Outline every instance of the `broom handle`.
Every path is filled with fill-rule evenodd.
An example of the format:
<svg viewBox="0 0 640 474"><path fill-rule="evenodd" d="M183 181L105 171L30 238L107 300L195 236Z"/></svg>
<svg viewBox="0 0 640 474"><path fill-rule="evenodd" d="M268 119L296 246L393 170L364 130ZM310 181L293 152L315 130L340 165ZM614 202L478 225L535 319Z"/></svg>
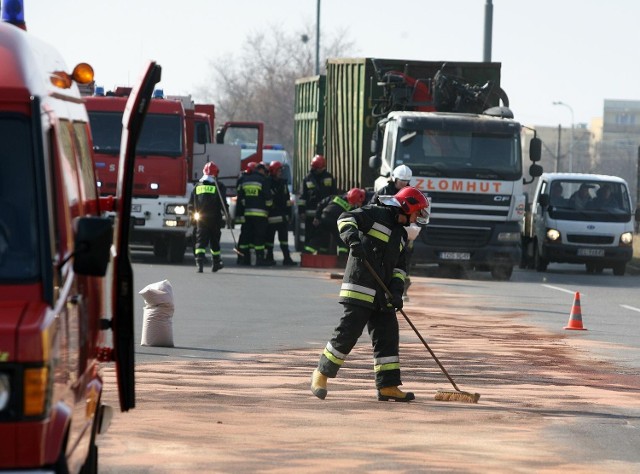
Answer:
<svg viewBox="0 0 640 474"><path fill-rule="evenodd" d="M214 176L213 178L216 185L217 191L221 204L223 212L225 216L227 227L230 231L234 243L234 247L237 251L240 256L244 256L244 254L240 253L233 230L231 223L229 214L226 208L226 203L223 198L220 192L220 186L219 188L217 177Z"/></svg>
<svg viewBox="0 0 640 474"><path fill-rule="evenodd" d="M456 391L460 391L456 384L438 358L421 335L418 330L403 310L404 309L398 309L423 344ZM389 298L393 297L390 291L370 264L366 259L362 259L365 265L374 278L384 291Z"/></svg>

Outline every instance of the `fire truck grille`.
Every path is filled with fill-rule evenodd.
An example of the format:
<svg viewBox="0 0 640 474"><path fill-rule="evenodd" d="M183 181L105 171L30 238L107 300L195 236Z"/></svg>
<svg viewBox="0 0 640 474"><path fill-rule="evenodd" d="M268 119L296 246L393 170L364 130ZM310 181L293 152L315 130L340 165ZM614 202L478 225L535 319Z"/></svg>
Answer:
<svg viewBox="0 0 640 474"><path fill-rule="evenodd" d="M613 244L614 240L613 236L582 235L571 234L567 234L567 240L569 243L588 244L592 244L609 245Z"/></svg>

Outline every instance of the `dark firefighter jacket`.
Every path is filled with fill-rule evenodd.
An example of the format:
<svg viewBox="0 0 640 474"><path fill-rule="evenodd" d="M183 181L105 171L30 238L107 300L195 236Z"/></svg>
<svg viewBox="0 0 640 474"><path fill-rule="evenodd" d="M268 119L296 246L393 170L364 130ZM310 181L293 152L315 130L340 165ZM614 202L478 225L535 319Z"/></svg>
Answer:
<svg viewBox="0 0 640 474"><path fill-rule="evenodd" d="M200 216L200 221L205 221L217 226L222 227L222 221L224 214L222 206L224 201L226 210L226 189L223 183L219 182L218 183L205 181L206 182L198 182L195 186L191 194L188 206L189 212L198 212Z"/></svg>
<svg viewBox="0 0 640 474"><path fill-rule="evenodd" d="M385 187L374 193L374 194L369 202L371 204L378 204L378 196L394 196L398 192L393 181L389 181Z"/></svg>
<svg viewBox="0 0 640 474"><path fill-rule="evenodd" d="M244 176L238 184L238 194L237 199L240 204L244 217L262 217L267 218L269 209L272 205L272 198L270 180L258 172L254 172Z"/></svg>
<svg viewBox="0 0 640 474"><path fill-rule="evenodd" d="M292 203L290 197L290 195L286 179L271 177L271 187L273 204L269 211L269 216L268 220L269 224L276 224L289 221Z"/></svg>
<svg viewBox="0 0 640 474"><path fill-rule="evenodd" d="M303 188L298 205L299 213L311 218L314 216L316 207L321 200L328 196L337 194L337 190L335 178L328 171L324 170L317 174L313 171L309 172L303 181Z"/></svg>
<svg viewBox="0 0 640 474"><path fill-rule="evenodd" d="M335 226L338 219L343 212L352 210L352 206L347 202L346 195L336 195L328 196L321 200L316 209L315 218L317 218L323 226Z"/></svg>
<svg viewBox="0 0 640 474"><path fill-rule="evenodd" d="M403 226L397 222L397 208L368 205L342 214L337 221L341 239L349 246L361 241L366 252L368 261L394 296L402 296L404 289L404 281L406 276L405 250L407 243L407 233ZM350 254L346 266L340 293L339 302L357 305L385 311L395 311L388 302L385 294L361 260Z"/></svg>

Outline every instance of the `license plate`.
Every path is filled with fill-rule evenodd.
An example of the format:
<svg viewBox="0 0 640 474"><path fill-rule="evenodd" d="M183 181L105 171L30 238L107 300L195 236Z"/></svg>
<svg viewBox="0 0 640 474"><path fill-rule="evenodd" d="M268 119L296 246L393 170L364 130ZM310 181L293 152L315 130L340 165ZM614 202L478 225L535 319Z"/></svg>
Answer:
<svg viewBox="0 0 640 474"><path fill-rule="evenodd" d="M440 258L444 260L470 260L470 253L462 252L441 252L440 254Z"/></svg>
<svg viewBox="0 0 640 474"><path fill-rule="evenodd" d="M132 204L131 207L131 211L134 212L141 212L141 204Z"/></svg>
<svg viewBox="0 0 640 474"><path fill-rule="evenodd" d="M579 256L600 257L604 257L605 253L604 249L578 249L577 251L577 255Z"/></svg>

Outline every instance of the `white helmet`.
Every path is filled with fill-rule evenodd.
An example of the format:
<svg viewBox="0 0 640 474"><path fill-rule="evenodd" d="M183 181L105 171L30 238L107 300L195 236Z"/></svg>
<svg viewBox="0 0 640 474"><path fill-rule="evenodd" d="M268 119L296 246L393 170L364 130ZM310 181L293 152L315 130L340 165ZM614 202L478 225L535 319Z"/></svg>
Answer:
<svg viewBox="0 0 640 474"><path fill-rule="evenodd" d="M396 180L405 181L409 182L412 177L412 172L410 168L405 165L399 165L393 170L392 175L393 179Z"/></svg>

